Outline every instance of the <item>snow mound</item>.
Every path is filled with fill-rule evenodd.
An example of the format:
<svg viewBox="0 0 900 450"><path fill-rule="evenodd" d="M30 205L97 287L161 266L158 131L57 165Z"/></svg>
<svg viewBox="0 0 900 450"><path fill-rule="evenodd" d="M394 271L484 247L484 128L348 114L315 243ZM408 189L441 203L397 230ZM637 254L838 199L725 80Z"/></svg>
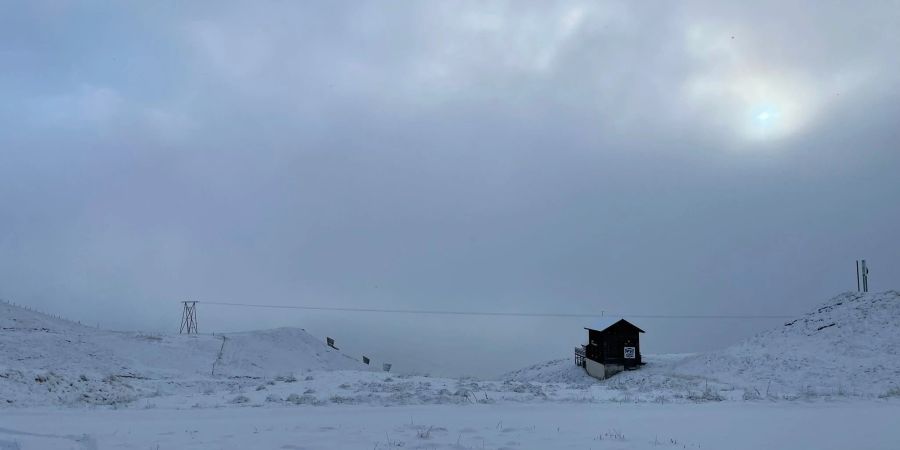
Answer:
<svg viewBox="0 0 900 450"><path fill-rule="evenodd" d="M549 361L520 369L503 375L502 379L511 381L537 383L593 383L598 381L588 375L583 368L576 366L572 358L568 358Z"/></svg>
<svg viewBox="0 0 900 450"><path fill-rule="evenodd" d="M722 350L689 358L674 367L676 371L742 383L758 390L792 392L804 396L829 395L873 395L884 394L900 386L900 293L893 290L881 293L846 293L835 297L815 310L780 327L757 335L745 341Z"/></svg>
<svg viewBox="0 0 900 450"><path fill-rule="evenodd" d="M260 375L284 374L304 370L366 370L370 367L327 346L319 339L298 328L285 327L276 329L238 333L223 335L225 340L223 355L217 364L216 373L239 375L255 374Z"/></svg>
<svg viewBox="0 0 900 450"><path fill-rule="evenodd" d="M7 403L115 404L150 395L173 384L185 385L206 380L271 378L305 371L370 370L367 366L327 346L320 340L297 328L282 328L271 330L211 335L174 335L108 331L88 327L5 303L0 303L0 398Z"/></svg>

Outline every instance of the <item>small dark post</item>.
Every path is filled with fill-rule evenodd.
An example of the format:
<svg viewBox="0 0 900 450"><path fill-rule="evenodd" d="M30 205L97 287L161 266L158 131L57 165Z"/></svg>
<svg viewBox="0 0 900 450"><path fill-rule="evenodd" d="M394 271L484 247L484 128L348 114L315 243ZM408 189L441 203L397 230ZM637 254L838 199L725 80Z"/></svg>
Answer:
<svg viewBox="0 0 900 450"><path fill-rule="evenodd" d="M862 260L861 264L862 270L862 276L863 292L867 293L868 291L868 270L867 265L865 260Z"/></svg>
<svg viewBox="0 0 900 450"><path fill-rule="evenodd" d="M858 292L861 291L860 276L860 267L859 260L856 260L856 270L857 286Z"/></svg>

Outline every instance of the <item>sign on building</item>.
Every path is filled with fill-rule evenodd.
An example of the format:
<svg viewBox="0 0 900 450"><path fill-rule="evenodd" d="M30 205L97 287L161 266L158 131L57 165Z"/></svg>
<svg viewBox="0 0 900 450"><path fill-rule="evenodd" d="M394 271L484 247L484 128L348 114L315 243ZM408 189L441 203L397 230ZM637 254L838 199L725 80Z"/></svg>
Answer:
<svg viewBox="0 0 900 450"><path fill-rule="evenodd" d="M624 358L629 359L635 359L636 355L636 351L635 347L624 347Z"/></svg>

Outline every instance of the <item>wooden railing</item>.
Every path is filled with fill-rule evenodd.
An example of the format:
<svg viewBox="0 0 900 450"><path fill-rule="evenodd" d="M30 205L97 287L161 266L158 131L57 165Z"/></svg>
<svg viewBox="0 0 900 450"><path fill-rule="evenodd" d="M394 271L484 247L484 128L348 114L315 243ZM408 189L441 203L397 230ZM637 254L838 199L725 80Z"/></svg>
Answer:
<svg viewBox="0 0 900 450"><path fill-rule="evenodd" d="M585 367L585 346L574 347L575 361L576 365L580 367Z"/></svg>

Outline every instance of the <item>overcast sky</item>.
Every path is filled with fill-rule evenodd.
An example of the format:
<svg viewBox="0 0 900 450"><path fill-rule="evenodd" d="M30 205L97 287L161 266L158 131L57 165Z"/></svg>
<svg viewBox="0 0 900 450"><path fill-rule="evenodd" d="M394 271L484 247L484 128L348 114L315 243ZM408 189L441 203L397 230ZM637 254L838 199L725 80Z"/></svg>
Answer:
<svg viewBox="0 0 900 450"><path fill-rule="evenodd" d="M177 331L181 300L378 308L622 314L800 314L842 291L855 290L854 260L869 260L872 290L898 288L900 259L900 5L896 2L512 2L402 1L122 2L0 0L0 297L108 328ZM203 333L291 325L336 338L347 351L394 362L397 368L443 374L491 375L547 359L569 357L573 346L583 342L586 319L431 316L242 309L200 304L199 323ZM776 320L644 320L644 353L699 351L718 348L780 323Z"/></svg>

